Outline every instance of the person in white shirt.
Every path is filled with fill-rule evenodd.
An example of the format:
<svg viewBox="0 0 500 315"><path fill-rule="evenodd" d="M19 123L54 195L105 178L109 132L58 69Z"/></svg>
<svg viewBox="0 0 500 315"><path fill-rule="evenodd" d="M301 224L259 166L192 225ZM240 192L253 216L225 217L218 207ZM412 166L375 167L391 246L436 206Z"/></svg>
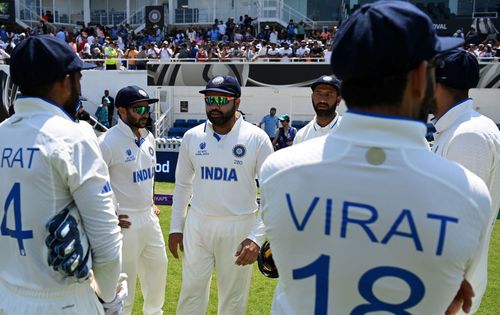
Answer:
<svg viewBox="0 0 500 315"><path fill-rule="evenodd" d="M169 45L168 41L163 41L161 50L160 51L160 60L165 62L169 62L173 55L173 52Z"/></svg>
<svg viewBox="0 0 500 315"><path fill-rule="evenodd" d="M278 54L281 58L280 62L288 62L292 56L293 55L293 51L292 48L289 47L289 43L288 42L284 42L283 41L282 46L278 51Z"/></svg>
<svg viewBox="0 0 500 315"><path fill-rule="evenodd" d="M411 3L402 1L380 1L362 5L337 32L333 52L332 72L342 81L342 95L349 109L336 132L278 151L266 160L261 171L262 216L280 278L274 296L271 314L446 314L454 314L460 307L468 311L473 294L468 281L486 236L486 229L489 223L491 201L487 187L480 178L463 167L430 152L425 138L428 110L433 101L434 87L435 56L463 44L463 40L456 38L441 38L437 36L430 18Z"/></svg>
<svg viewBox="0 0 500 315"><path fill-rule="evenodd" d="M256 179L262 163L273 151L269 137L263 130L245 121L238 111L241 93L240 85L234 77L218 75L211 79L200 93L204 94L208 122L191 129L184 135L179 154L177 167L169 242L169 248L175 258L179 257L178 249L183 250L182 265L182 286L176 314L181 315L205 314L207 309L211 277L215 268L218 284L218 315L244 315L246 311L253 264L257 258L259 249L264 237L264 230L256 201ZM186 216L188 204L192 205Z"/></svg>
<svg viewBox="0 0 500 315"><path fill-rule="evenodd" d="M305 141L314 138L328 134L332 132L338 128L341 118L336 109L341 100L340 89L341 82L333 75L323 75L314 82L311 86L312 92L311 97L314 110L316 114L312 121L298 131L294 139L293 144L297 144Z"/></svg>
<svg viewBox="0 0 500 315"><path fill-rule="evenodd" d="M489 220L490 225L487 229L488 239L481 254L481 263L477 267L470 281L475 294L473 301L472 312L477 311L487 287L487 268L489 240L500 206L500 132L493 121L474 110L473 100L469 96L469 89L476 87L479 81L479 65L476 57L465 50L457 49L439 56L444 60L444 67L436 70L436 81L435 106L432 110L434 117L433 122L436 128L435 139L432 150L444 158L457 162L480 177L488 186L492 199L492 205Z"/></svg>
<svg viewBox="0 0 500 315"><path fill-rule="evenodd" d="M0 314L105 314L99 298L106 302L114 301L121 267L121 255L122 239L113 201L113 193L109 185L109 174L94 133L89 125L78 123L75 118L79 103L81 70L96 67L83 62L66 43L52 36L42 35L31 37L19 43L11 55L10 72L13 82L18 85L22 94L15 102L15 114L0 124L0 153L2 157L0 164L0 202L4 210L1 215L0 251L2 255L0 262ZM94 286L93 290L89 279L77 281L74 277L63 276L48 265L48 250L44 241L49 234L45 224L62 210L75 203L81 222L78 228L84 230L90 246Z"/></svg>
<svg viewBox="0 0 500 315"><path fill-rule="evenodd" d="M156 166L155 143L153 135L145 128L150 112L150 104L157 103L158 99L150 98L144 90L137 86L127 86L118 91L115 100L119 116L118 123L99 138L101 150L105 161L109 168L112 189L115 193L118 204L118 212L123 235L123 272L128 274L129 295L125 302L124 314L132 314L137 276L139 277L144 299L142 313L149 315L155 315L162 314L162 307L164 303L168 261L166 254L165 244L158 217L160 211L153 202L154 174Z"/></svg>

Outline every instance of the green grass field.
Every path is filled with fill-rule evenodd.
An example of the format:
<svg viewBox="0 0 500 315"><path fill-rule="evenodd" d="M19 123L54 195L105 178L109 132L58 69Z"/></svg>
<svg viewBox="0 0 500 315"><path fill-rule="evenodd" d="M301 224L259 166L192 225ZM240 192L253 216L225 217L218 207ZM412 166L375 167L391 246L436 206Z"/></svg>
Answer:
<svg viewBox="0 0 500 315"><path fill-rule="evenodd" d="M500 314L500 228L497 224L493 232L490 248L489 269L489 282L487 291L477 315L491 315ZM247 313L253 315L264 315L269 314L273 295L277 280L273 279L269 279L261 275L255 263ZM181 287L181 262L172 256L167 250L169 259L167 285L165 297L164 314L175 314L176 307ZM160 220L164 235L167 239L170 223L170 218L171 210L170 206L161 206ZM212 281L209 304L207 314L217 314L217 298L216 279L214 274ZM156 182L156 193L172 194L173 190L173 184ZM133 314L141 314L143 301L140 289L138 287L136 294Z"/></svg>

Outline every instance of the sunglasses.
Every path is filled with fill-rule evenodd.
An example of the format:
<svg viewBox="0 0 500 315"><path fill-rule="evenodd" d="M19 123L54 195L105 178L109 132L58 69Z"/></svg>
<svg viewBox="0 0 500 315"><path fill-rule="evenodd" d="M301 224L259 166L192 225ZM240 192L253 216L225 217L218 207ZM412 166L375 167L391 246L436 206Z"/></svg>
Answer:
<svg viewBox="0 0 500 315"><path fill-rule="evenodd" d="M230 101L235 99L235 97L225 96L205 96L205 103L206 105L210 105L217 104L218 106L227 105L229 102Z"/></svg>
<svg viewBox="0 0 500 315"><path fill-rule="evenodd" d="M133 111L138 114L140 115L144 115L145 113L149 113L150 109L150 106L139 106L135 107L132 107Z"/></svg>

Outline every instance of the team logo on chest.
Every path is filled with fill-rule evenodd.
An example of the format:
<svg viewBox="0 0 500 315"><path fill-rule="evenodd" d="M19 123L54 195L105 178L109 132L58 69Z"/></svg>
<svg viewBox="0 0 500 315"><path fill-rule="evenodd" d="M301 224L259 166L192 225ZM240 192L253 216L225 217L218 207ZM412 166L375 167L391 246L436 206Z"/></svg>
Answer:
<svg viewBox="0 0 500 315"><path fill-rule="evenodd" d="M237 145L233 147L232 152L234 156L238 158L242 158L246 154L246 150L245 146L241 145L242 144L237 144Z"/></svg>
<svg viewBox="0 0 500 315"><path fill-rule="evenodd" d="M195 155L200 156L208 156L209 154L207 149L206 151L206 142L201 142L199 145L199 149L195 154Z"/></svg>
<svg viewBox="0 0 500 315"><path fill-rule="evenodd" d="M135 160L136 158L131 149L127 149L125 153L126 153L125 162L130 162Z"/></svg>

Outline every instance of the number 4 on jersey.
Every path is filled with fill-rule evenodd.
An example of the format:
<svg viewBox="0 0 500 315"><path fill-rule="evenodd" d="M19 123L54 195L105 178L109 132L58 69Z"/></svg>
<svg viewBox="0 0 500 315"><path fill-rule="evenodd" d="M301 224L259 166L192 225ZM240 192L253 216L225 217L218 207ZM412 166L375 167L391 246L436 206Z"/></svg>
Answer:
<svg viewBox="0 0 500 315"><path fill-rule="evenodd" d="M21 256L26 256L23 239L33 239L33 234L32 230L22 231L21 210L21 192L20 183L15 183L9 193L5 202L4 209L4 215L1 223L0 230L1 235L5 235L17 239L20 253ZM12 203L14 210L14 222L15 226L13 231L7 227L7 221L8 211Z"/></svg>

